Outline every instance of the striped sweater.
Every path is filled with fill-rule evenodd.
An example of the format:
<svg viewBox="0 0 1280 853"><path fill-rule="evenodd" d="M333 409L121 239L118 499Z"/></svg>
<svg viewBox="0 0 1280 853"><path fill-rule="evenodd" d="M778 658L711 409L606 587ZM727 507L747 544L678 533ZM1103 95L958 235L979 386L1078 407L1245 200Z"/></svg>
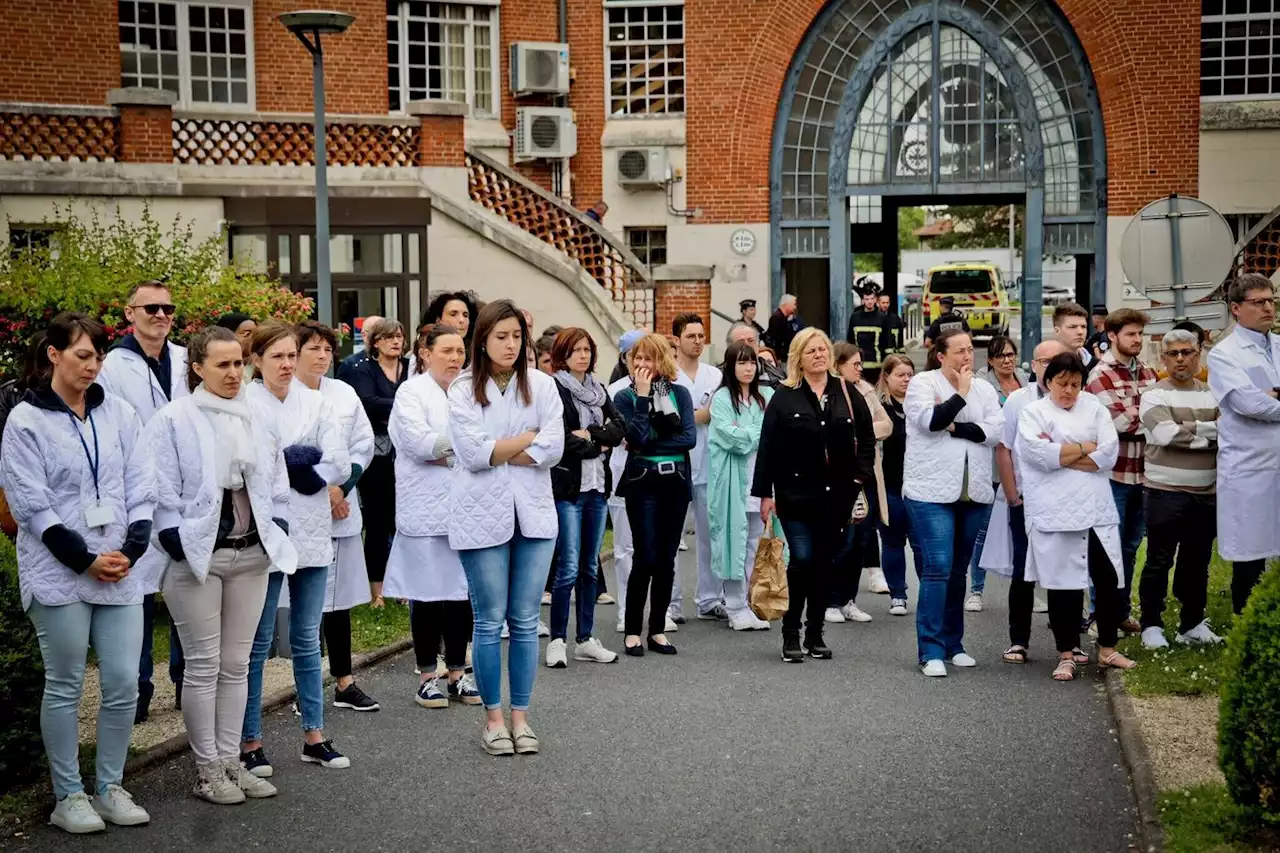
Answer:
<svg viewBox="0 0 1280 853"><path fill-rule="evenodd" d="M1145 447L1145 481L1149 488L1211 495L1215 490L1218 410L1216 401L1205 382L1194 379L1194 389L1176 388L1169 379L1163 379L1144 392L1140 404L1140 419L1147 436Z"/></svg>

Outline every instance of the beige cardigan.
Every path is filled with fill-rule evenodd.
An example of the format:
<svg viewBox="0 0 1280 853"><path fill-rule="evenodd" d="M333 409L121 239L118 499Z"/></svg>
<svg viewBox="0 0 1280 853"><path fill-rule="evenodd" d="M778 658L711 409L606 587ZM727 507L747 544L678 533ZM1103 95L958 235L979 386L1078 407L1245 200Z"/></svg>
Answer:
<svg viewBox="0 0 1280 853"><path fill-rule="evenodd" d="M861 380L855 385L862 395L873 417L873 431L877 442L874 467L880 520L887 526L889 522L886 495L882 470L882 459L881 442L892 434L893 428L892 420L881 403L877 389L865 380Z"/></svg>

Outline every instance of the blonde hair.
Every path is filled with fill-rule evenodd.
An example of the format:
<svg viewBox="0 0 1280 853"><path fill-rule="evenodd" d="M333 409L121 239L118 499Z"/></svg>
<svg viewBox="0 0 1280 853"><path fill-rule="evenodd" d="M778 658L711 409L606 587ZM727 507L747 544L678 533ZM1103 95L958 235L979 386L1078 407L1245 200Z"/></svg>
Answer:
<svg viewBox="0 0 1280 853"><path fill-rule="evenodd" d="M635 343L627 353L627 361L628 367L634 370L634 359L637 354L642 352L652 359L656 366L656 373L670 382L675 382L677 374L677 367L672 352L671 345L664 336L654 333L649 333Z"/></svg>
<svg viewBox="0 0 1280 853"><path fill-rule="evenodd" d="M887 403L891 398L887 382L889 378L899 366L905 365L911 368L914 374L914 364L909 357L901 354L891 354L886 357L882 364L881 371L877 385L878 397L882 403Z"/></svg>
<svg viewBox="0 0 1280 853"><path fill-rule="evenodd" d="M828 349L829 359L828 373L832 376L836 376L834 354L834 347L829 337L820 329L816 327L807 327L796 334L791 343L787 360L787 376L783 383L792 388L798 388L803 378L803 371L801 367L801 355L815 337L820 339Z"/></svg>

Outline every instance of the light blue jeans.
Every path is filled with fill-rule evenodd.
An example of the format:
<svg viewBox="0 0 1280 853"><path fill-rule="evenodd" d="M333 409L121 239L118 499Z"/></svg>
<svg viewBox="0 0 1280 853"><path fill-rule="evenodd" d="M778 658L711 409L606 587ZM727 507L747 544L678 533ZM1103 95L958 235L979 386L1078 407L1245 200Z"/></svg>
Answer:
<svg viewBox="0 0 1280 853"><path fill-rule="evenodd" d="M508 674L511 710L526 711L529 707L537 666L539 647L537 628L541 598L557 540L527 538L521 533L517 522L515 533L508 542L487 548L460 550L458 554L466 575L475 621L473 637L473 666L484 707L491 711L501 707L501 631L504 620L509 627Z"/></svg>
<svg viewBox="0 0 1280 853"><path fill-rule="evenodd" d="M597 563L607 521L605 497L601 491L580 492L575 500L556 500L559 523L558 556L552 592L550 627L552 639L567 639L571 594L576 588L576 642L581 643L592 637L597 594Z"/></svg>
<svg viewBox="0 0 1280 853"><path fill-rule="evenodd" d="M54 794L59 800L84 790L78 759L78 708L81 698L87 650L92 645L97 657L101 688L101 701L98 717L95 779L98 794L104 794L108 785L122 783L138 696L138 673L143 631L143 605L97 605L81 602L49 607L33 601L27 614L35 627L45 669L45 686L41 709L41 733L49 762Z"/></svg>
<svg viewBox="0 0 1280 853"><path fill-rule="evenodd" d="M992 505L965 501L942 504L905 499L904 504L923 555L923 567L920 575L917 610L918 659L921 664L933 660L947 660L963 652L964 604L968 566L978 534L988 523Z"/></svg>
<svg viewBox="0 0 1280 853"><path fill-rule="evenodd" d="M327 579L328 567L298 568L288 579L290 602L289 639L297 700L304 732L323 729L323 677L321 669L320 630ZM254 639L249 663L248 692L241 736L242 743L262 739L262 691L264 667L274 638L279 597L285 577L283 572L271 572L263 610Z"/></svg>

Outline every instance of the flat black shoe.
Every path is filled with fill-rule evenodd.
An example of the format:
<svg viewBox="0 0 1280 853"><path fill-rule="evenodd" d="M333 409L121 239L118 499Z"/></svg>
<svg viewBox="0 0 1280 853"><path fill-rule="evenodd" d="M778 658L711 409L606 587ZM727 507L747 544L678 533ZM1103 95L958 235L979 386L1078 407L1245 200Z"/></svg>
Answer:
<svg viewBox="0 0 1280 853"><path fill-rule="evenodd" d="M669 643L665 644L659 643L651 637L647 639L646 643L649 650L662 655L673 655L677 654L677 649Z"/></svg>
<svg viewBox="0 0 1280 853"><path fill-rule="evenodd" d="M803 663L805 655L804 651L801 646L798 636L784 636L784 642L782 656L782 661L789 663Z"/></svg>
<svg viewBox="0 0 1280 853"><path fill-rule="evenodd" d="M638 644L634 646L625 646L624 651L626 655L636 657L643 657L645 653L645 650L643 645Z"/></svg>
<svg viewBox="0 0 1280 853"><path fill-rule="evenodd" d="M149 682L140 682L137 702L135 710L134 725L140 724L149 720L149 707L154 691L154 685Z"/></svg>
<svg viewBox="0 0 1280 853"><path fill-rule="evenodd" d="M805 650L810 657L821 660L829 660L833 658L833 654L830 648L826 647L820 640L816 643L806 644Z"/></svg>

